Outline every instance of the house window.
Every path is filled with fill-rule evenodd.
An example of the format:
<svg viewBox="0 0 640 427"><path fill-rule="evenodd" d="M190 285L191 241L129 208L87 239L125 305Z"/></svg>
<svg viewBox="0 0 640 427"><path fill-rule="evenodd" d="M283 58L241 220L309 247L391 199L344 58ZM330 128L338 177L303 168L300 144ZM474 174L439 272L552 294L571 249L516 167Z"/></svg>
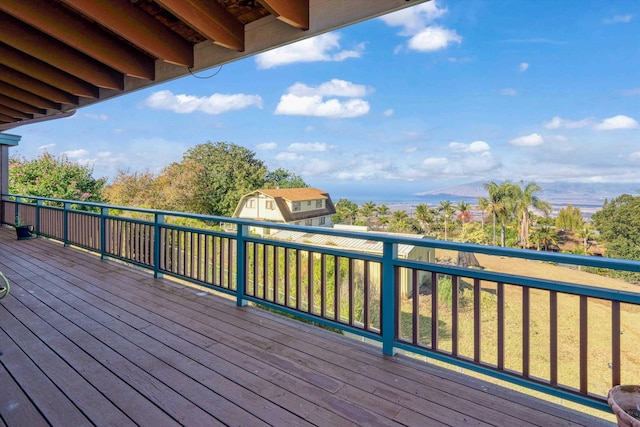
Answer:
<svg viewBox="0 0 640 427"><path fill-rule="evenodd" d="M266 205L266 209L273 210L274 208L274 202L271 200L267 200L265 204Z"/></svg>
<svg viewBox="0 0 640 427"><path fill-rule="evenodd" d="M323 201L321 200L316 200L316 208L322 208L323 206Z"/></svg>
<svg viewBox="0 0 640 427"><path fill-rule="evenodd" d="M306 220L305 221L305 226L312 226L312 219L308 219Z"/></svg>
<svg viewBox="0 0 640 427"><path fill-rule="evenodd" d="M255 200L256 199L252 198L248 200L247 205L248 208L254 208L255 206Z"/></svg>
<svg viewBox="0 0 640 427"><path fill-rule="evenodd" d="M319 219L319 223L320 225L324 225L325 223L325 217L320 217Z"/></svg>
<svg viewBox="0 0 640 427"><path fill-rule="evenodd" d="M307 206L311 206L312 202L311 201L307 201Z"/></svg>
<svg viewBox="0 0 640 427"><path fill-rule="evenodd" d="M300 202L293 202L292 206L292 210L295 211L300 211Z"/></svg>

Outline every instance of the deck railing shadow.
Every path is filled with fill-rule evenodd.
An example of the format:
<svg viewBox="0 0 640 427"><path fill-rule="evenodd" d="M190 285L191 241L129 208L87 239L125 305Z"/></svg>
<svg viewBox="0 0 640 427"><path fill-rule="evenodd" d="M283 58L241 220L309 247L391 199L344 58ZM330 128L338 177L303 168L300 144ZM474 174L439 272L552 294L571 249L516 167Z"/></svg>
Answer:
<svg viewBox="0 0 640 427"><path fill-rule="evenodd" d="M36 234L151 270L156 277L167 275L234 296L239 306L250 302L379 343L384 354L390 355L400 351L437 360L552 395L607 411L606 392L610 387L640 378L639 362L634 359L637 345L636 325L640 323L640 294L629 290L612 289L565 281L560 277L545 278L444 264L433 257L399 257L399 247L422 247L429 251L458 251L502 259L570 266L640 273L640 262L606 258L531 251L414 238L264 222L14 195L2 195L1 224L14 225L17 217L33 226ZM369 245L314 244L312 239L282 240L273 237L274 232L282 230L307 235L327 235L338 241L365 242Z"/></svg>

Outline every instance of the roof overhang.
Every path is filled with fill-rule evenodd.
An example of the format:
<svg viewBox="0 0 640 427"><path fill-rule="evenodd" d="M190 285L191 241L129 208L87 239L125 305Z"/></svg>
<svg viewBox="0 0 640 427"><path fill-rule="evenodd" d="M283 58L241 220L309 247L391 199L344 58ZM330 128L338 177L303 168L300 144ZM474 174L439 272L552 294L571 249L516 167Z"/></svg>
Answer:
<svg viewBox="0 0 640 427"><path fill-rule="evenodd" d="M117 0L1 0L0 5L0 131L34 122L72 115L75 109L250 56L278 47L429 0Z"/></svg>

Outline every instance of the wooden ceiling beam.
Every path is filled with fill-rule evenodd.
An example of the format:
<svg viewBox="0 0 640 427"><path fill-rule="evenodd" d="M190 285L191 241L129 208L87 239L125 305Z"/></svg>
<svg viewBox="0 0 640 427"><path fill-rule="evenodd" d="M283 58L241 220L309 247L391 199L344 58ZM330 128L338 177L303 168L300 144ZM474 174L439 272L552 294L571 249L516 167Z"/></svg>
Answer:
<svg viewBox="0 0 640 427"><path fill-rule="evenodd" d="M0 122L9 123L15 121L15 118L12 117L4 114L0 113Z"/></svg>
<svg viewBox="0 0 640 427"><path fill-rule="evenodd" d="M28 55L35 57L96 86L112 89L124 90L124 75L100 63L57 40L21 22L4 12L0 12L0 23L2 27L0 34L0 42L7 44Z"/></svg>
<svg viewBox="0 0 640 427"><path fill-rule="evenodd" d="M0 63L10 67L15 70L29 76L76 96L91 98L98 98L99 92L97 87L77 78L50 65L0 43Z"/></svg>
<svg viewBox="0 0 640 427"><path fill-rule="evenodd" d="M259 3L280 20L290 25L303 30L309 30L309 0L258 0Z"/></svg>
<svg viewBox="0 0 640 427"><path fill-rule="evenodd" d="M122 37L151 55L166 62L193 68L194 61L193 46L154 18L134 5L128 0L62 0L67 4L111 31Z"/></svg>
<svg viewBox="0 0 640 427"><path fill-rule="evenodd" d="M244 25L228 12L216 1L192 0L155 0L160 4L197 31L217 45L238 51L244 51Z"/></svg>
<svg viewBox="0 0 640 427"><path fill-rule="evenodd" d="M42 109L62 110L62 107L60 103L56 103L24 90L4 82L0 81L0 93L12 98Z"/></svg>
<svg viewBox="0 0 640 427"><path fill-rule="evenodd" d="M79 105L78 97L72 95L40 81L16 71L3 65L0 65L0 80L19 88L55 102L64 104Z"/></svg>
<svg viewBox="0 0 640 427"><path fill-rule="evenodd" d="M139 51L101 30L87 20L81 19L67 9L49 0L30 0L26 2L22 0L1 0L0 9L56 39L108 66L130 76L149 80L153 80L155 76L155 66L154 59L141 55Z"/></svg>
<svg viewBox="0 0 640 427"><path fill-rule="evenodd" d="M11 117L14 119L26 119L33 118L33 115L22 112L9 107L1 104L3 103L0 100L0 114L5 114L3 115Z"/></svg>
<svg viewBox="0 0 640 427"><path fill-rule="evenodd" d="M26 114L32 114L42 115L46 114L46 109L39 108L32 105L10 97L2 94L0 94L0 105L2 105Z"/></svg>

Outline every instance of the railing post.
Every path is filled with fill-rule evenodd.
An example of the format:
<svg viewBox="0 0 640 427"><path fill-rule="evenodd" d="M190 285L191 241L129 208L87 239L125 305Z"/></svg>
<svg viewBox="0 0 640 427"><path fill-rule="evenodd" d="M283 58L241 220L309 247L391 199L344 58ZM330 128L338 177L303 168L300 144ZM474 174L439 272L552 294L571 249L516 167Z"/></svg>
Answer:
<svg viewBox="0 0 640 427"><path fill-rule="evenodd" d="M160 270L160 256L162 248L161 241L161 225L165 223L165 218L164 214L154 214L153 253L153 261L154 277L159 278L163 277L163 273Z"/></svg>
<svg viewBox="0 0 640 427"><path fill-rule="evenodd" d="M68 213L71 207L71 204L67 202L64 202L63 207L63 243L64 247L69 245L68 240Z"/></svg>
<svg viewBox="0 0 640 427"><path fill-rule="evenodd" d="M383 350L383 354L391 356L395 354L394 343L396 339L396 328L397 316L396 307L395 274L394 261L397 257L397 244L389 242L383 242L382 269L382 278L381 303L382 307L381 320L381 329Z"/></svg>
<svg viewBox="0 0 640 427"><path fill-rule="evenodd" d="M107 258L106 251L106 242L107 238L106 225L106 217L109 213L109 208L105 207L101 207L100 210L100 255L103 260Z"/></svg>
<svg viewBox="0 0 640 427"><path fill-rule="evenodd" d="M40 215L41 209L39 208L43 205L43 201L41 199L37 199L36 202L36 213L35 230L35 234L38 235L40 234Z"/></svg>
<svg viewBox="0 0 640 427"><path fill-rule="evenodd" d="M246 255L245 238L249 234L247 225L238 224L237 229L236 252L236 292L237 306L243 306L247 305L247 301L243 298L245 294L246 262Z"/></svg>

